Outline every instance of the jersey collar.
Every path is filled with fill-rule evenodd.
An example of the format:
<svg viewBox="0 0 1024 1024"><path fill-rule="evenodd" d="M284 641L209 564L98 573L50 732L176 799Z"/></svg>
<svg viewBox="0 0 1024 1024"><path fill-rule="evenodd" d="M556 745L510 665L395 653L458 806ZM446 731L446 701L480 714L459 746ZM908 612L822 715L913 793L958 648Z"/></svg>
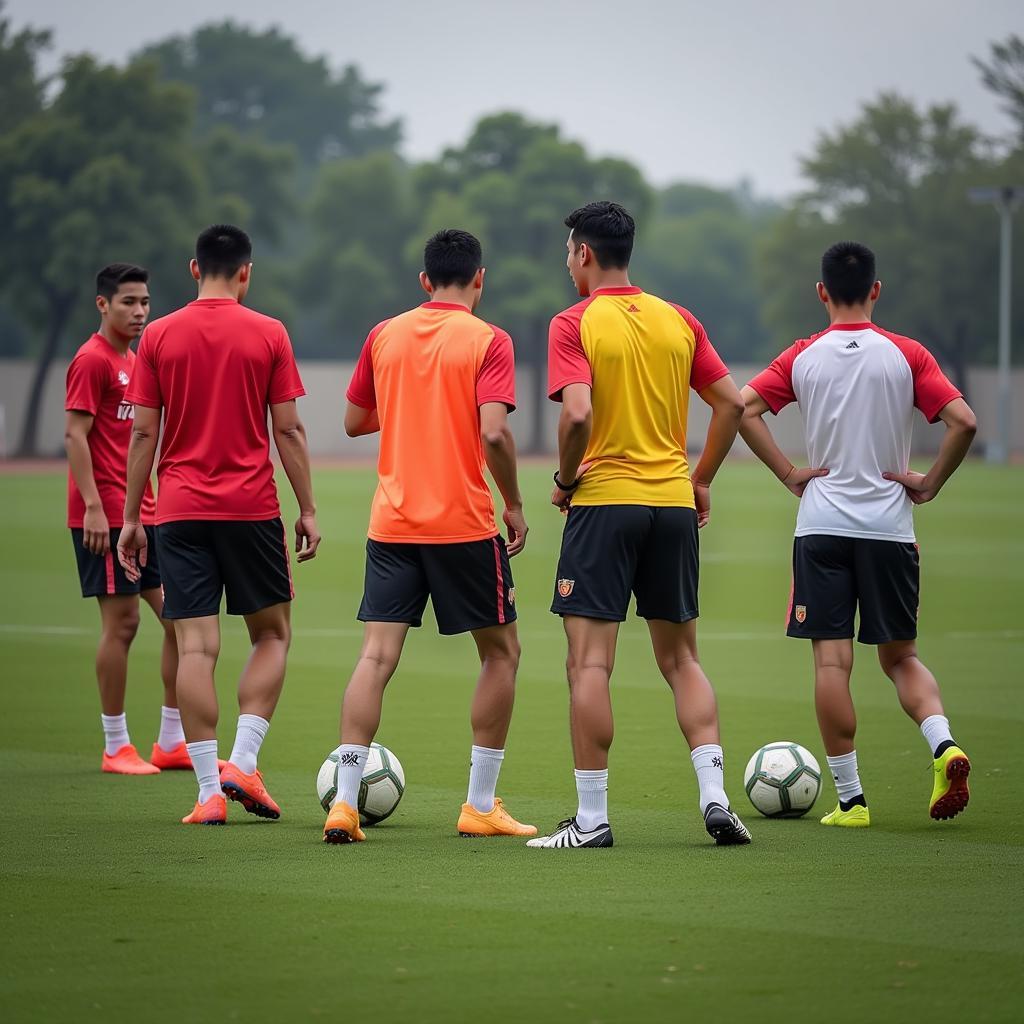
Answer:
<svg viewBox="0 0 1024 1024"><path fill-rule="evenodd" d="M460 303L452 303L432 300L421 304L421 308L427 309L446 310L454 310L458 311L471 312L469 307Z"/></svg>
<svg viewBox="0 0 1024 1024"><path fill-rule="evenodd" d="M623 286L619 287L604 287L596 289L591 292L591 296L604 295L634 295L642 293L642 288L634 286Z"/></svg>
<svg viewBox="0 0 1024 1024"><path fill-rule="evenodd" d="M870 322L859 322L857 323L844 323L831 325L827 330L852 331L860 331L872 329L875 326Z"/></svg>

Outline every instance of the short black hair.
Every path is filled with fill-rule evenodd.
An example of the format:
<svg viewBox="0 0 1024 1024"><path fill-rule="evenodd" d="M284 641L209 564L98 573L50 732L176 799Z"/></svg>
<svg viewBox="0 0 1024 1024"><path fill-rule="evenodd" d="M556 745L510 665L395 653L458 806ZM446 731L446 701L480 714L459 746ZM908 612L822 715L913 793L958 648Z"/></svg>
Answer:
<svg viewBox="0 0 1024 1024"><path fill-rule="evenodd" d="M434 287L458 286L465 287L470 284L482 265L482 249L479 240L468 231L457 229L442 229L429 238L424 248L424 271Z"/></svg>
<svg viewBox="0 0 1024 1024"><path fill-rule="evenodd" d="M821 280L831 299L838 304L847 306L862 303L867 299L876 279L876 262L874 253L866 245L851 241L843 241L830 246L821 257Z"/></svg>
<svg viewBox="0 0 1024 1024"><path fill-rule="evenodd" d="M252 246L250 238L242 229L230 224L216 224L207 228L198 236L195 255L201 277L232 278L244 264L251 262Z"/></svg>
<svg viewBox="0 0 1024 1024"><path fill-rule="evenodd" d="M596 201L574 210L563 222L571 229L575 244L586 243L592 250L601 269L623 269L628 266L634 244L635 224L633 217L619 204L608 201Z"/></svg>
<svg viewBox="0 0 1024 1024"><path fill-rule="evenodd" d="M128 263L113 263L100 270L96 278L96 294L105 298L109 301L113 298L122 284L131 283L148 283L149 275L147 270L140 266Z"/></svg>

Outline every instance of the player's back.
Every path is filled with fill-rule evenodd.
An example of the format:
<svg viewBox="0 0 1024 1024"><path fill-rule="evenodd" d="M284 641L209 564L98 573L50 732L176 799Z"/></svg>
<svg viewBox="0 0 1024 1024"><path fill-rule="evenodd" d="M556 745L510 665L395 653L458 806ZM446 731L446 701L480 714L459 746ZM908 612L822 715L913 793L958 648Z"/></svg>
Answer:
<svg viewBox="0 0 1024 1024"><path fill-rule="evenodd" d="M269 519L280 513L269 455L268 406L304 394L284 325L231 299L200 299L148 325L140 344L139 359L155 380L165 415L159 467L158 523L179 519Z"/></svg>
<svg viewBox="0 0 1024 1024"><path fill-rule="evenodd" d="M549 393L555 398L566 384L581 380L573 359L573 348L585 357L589 370L593 411L591 436L585 459L589 466L574 500L574 505L631 504L694 507L686 451L686 432L690 387L700 389L727 373L698 320L687 310L634 287L600 289L553 320Z"/></svg>
<svg viewBox="0 0 1024 1024"><path fill-rule="evenodd" d="M503 331L477 318L464 305L430 302L379 324L368 341L376 406L380 425L379 486L374 500L370 526L370 538L386 542L453 543L482 539L495 535L493 500L485 478L478 409L485 401L515 402L507 387L489 387L487 366L498 350L509 378L512 370L511 341Z"/></svg>
<svg viewBox="0 0 1024 1024"><path fill-rule="evenodd" d="M869 323L837 325L795 345L776 362L789 362L792 391L804 418L810 466L828 468L829 475L811 480L800 503L796 534L824 533L888 540L913 541L912 505L901 484L883 479L884 472L903 472L910 458L915 405L932 421L944 405L959 396L925 348L912 339L889 333Z"/></svg>

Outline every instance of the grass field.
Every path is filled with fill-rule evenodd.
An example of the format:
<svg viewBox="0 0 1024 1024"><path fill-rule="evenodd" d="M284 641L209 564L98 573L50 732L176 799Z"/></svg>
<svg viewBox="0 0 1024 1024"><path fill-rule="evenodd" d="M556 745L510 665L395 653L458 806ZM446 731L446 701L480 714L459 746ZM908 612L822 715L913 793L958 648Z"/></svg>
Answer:
<svg viewBox="0 0 1024 1024"><path fill-rule="evenodd" d="M679 1021L693 1016L770 1021L1020 1021L1024 956L1020 755L1024 645L1024 471L969 465L935 504L916 513L923 560L922 653L940 679L956 736L973 757L973 803L962 818L937 825L927 817L931 761L917 729L902 713L869 648L858 650L859 758L875 824L851 834L819 827L815 813L798 821L761 820L742 794L741 774L749 753L767 740L796 739L823 757L812 710L808 646L782 636L794 502L756 466L730 462L715 485L712 525L703 532L702 656L719 695L728 786L755 839L750 848L714 848L701 828L692 768L639 621L625 623L613 685L617 722L610 791L616 848L577 854L527 850L517 842L459 840L453 827L465 790L470 739L466 715L476 660L468 638L439 638L430 622L412 636L389 694L379 739L401 755L409 785L400 810L358 847L324 847L314 781L317 767L335 743L339 696L358 649L363 534L372 482L371 470L321 471L316 478L324 542L316 562L296 568L295 632L288 681L260 762L285 813L277 824L245 818L235 804L226 829L188 829L176 823L195 798L191 774L132 779L100 775L101 738L92 666L96 609L78 596L60 474L0 476L0 784L3 792L0 1016L6 1021L285 1021L323 1018L389 1021ZM519 818L547 827L574 810L560 623L547 612L561 519L546 503L550 472L533 466L524 472L531 529L528 548L514 563L523 650L517 708L499 791ZM157 629L145 618L133 656L127 711L133 740L148 751L158 723ZM222 754L234 735L233 683L246 652L240 621L227 620L220 672ZM814 811L830 809L835 794L828 783Z"/></svg>

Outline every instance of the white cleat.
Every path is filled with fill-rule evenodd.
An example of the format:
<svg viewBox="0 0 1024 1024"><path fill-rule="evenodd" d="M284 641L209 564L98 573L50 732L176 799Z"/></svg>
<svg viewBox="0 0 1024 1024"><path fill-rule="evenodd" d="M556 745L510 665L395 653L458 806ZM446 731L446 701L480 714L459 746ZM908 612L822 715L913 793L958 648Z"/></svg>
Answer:
<svg viewBox="0 0 1024 1024"><path fill-rule="evenodd" d="M613 835L609 824L603 823L588 831L580 830L574 817L562 821L550 835L537 837L528 841L526 845L533 848L607 848L613 846Z"/></svg>

